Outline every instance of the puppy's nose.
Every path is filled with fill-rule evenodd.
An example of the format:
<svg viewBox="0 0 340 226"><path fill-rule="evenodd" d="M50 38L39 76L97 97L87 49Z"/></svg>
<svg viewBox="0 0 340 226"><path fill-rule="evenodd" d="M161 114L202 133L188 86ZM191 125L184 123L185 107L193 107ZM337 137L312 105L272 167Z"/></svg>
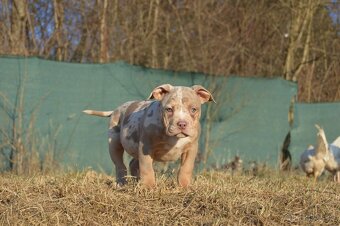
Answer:
<svg viewBox="0 0 340 226"><path fill-rule="evenodd" d="M177 124L179 128L179 129L184 130L186 128L187 124L187 122L185 121L179 121Z"/></svg>

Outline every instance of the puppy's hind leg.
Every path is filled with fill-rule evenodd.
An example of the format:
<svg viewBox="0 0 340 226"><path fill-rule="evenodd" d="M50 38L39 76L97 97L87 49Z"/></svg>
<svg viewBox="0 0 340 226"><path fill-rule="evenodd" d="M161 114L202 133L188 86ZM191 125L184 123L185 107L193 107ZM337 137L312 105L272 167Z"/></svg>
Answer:
<svg viewBox="0 0 340 226"><path fill-rule="evenodd" d="M129 165L131 176L135 177L136 180L139 180L140 178L139 167L139 163L138 159L133 158L130 162Z"/></svg>
<svg viewBox="0 0 340 226"><path fill-rule="evenodd" d="M127 169L123 161L123 157L124 149L120 141L120 136L119 127L115 126L109 129L109 150L110 156L115 166L116 174L116 181L118 185L122 185L126 184Z"/></svg>

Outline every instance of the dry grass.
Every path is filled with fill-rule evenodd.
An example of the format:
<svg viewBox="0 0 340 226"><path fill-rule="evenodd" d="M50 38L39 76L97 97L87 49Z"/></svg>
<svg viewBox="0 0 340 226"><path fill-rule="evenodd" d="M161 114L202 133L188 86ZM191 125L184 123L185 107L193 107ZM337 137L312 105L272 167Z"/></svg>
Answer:
<svg viewBox="0 0 340 226"><path fill-rule="evenodd" d="M112 177L89 170L79 173L66 173L58 175L39 175L31 177L17 176L10 174L0 175L0 225L100 225L225 225L230 224L235 225L280 225L287 224L308 225L312 224L339 225L340 221L339 209L340 205L340 186L331 182L321 181L315 185L302 176L298 175L274 175L261 177L241 176L235 178L219 172L211 172L197 175L191 189L185 190L177 187L173 177L158 177L158 188L151 190L146 190L133 183L119 189L115 188Z"/></svg>

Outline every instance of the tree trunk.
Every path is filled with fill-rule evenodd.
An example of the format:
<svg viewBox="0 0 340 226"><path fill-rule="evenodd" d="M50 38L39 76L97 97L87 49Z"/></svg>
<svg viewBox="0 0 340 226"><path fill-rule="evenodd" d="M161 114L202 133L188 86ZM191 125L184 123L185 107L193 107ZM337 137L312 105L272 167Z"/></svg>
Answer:
<svg viewBox="0 0 340 226"><path fill-rule="evenodd" d="M10 45L12 54L19 55L28 55L28 51L27 51L25 43L26 41L26 28L27 16L26 12L27 4L26 0L13 0L13 3L11 15L11 24L10 41Z"/></svg>
<svg viewBox="0 0 340 226"><path fill-rule="evenodd" d="M305 42L304 44L302 57L301 62L298 66L294 74L292 79L293 81L297 81L297 75L299 75L301 70L305 64L307 62L310 60L309 57L311 37L312 36L313 18L316 7L316 5L313 5L312 3L308 5L306 18L306 22L308 25ZM313 0L314 4L315 3L317 2Z"/></svg>
<svg viewBox="0 0 340 226"><path fill-rule="evenodd" d="M11 170L17 174L22 174L24 171L23 164L25 152L22 136L23 136L23 130L22 125L23 127L24 107L24 97L27 68L26 61L25 64L25 68L23 74L19 74L19 82L17 86L17 90L13 114L12 125L12 147L10 155L10 166Z"/></svg>
<svg viewBox="0 0 340 226"><path fill-rule="evenodd" d="M157 45L157 35L159 19L159 9L160 1L158 0L156 0L156 4L154 14L153 28L152 33L152 64L151 64L153 68L158 68L158 62Z"/></svg>
<svg viewBox="0 0 340 226"><path fill-rule="evenodd" d="M64 17L63 6L61 2L61 0L55 0L53 1L54 7L54 18L55 26L56 44L57 42L56 51L56 58L58 61L62 61L63 59L63 48L65 52L65 49L62 47L64 46L63 37L63 23Z"/></svg>
<svg viewBox="0 0 340 226"><path fill-rule="evenodd" d="M210 141L211 129L212 120L211 119L211 106L210 103L207 107L206 117L205 121L206 125L204 139L203 157L203 163L204 169L207 169L207 161L211 153Z"/></svg>
<svg viewBox="0 0 340 226"><path fill-rule="evenodd" d="M107 14L107 10L108 2L107 0L103 0L102 16L100 22L100 51L99 62L102 63L108 62L108 40L106 20Z"/></svg>
<svg viewBox="0 0 340 226"><path fill-rule="evenodd" d="M289 32L289 44L285 61L284 70L284 76L286 80L297 81L301 68L307 61L308 56L309 52L309 44L311 40L312 20L316 9L320 3L319 1L311 0L297 1L291 0L291 4L290 8L291 12L291 24ZM301 45L303 49L303 54L298 54Z"/></svg>

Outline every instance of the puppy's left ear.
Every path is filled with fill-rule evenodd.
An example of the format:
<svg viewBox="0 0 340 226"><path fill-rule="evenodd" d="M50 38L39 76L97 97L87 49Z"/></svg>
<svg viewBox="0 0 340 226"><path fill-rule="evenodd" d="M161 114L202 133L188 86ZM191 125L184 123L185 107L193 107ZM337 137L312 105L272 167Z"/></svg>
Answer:
<svg viewBox="0 0 340 226"><path fill-rule="evenodd" d="M149 99L151 99L162 100L165 95L170 92L173 88L173 86L169 84L164 84L162 85L161 85L155 88L151 93L148 98Z"/></svg>
<svg viewBox="0 0 340 226"><path fill-rule="evenodd" d="M216 102L213 97L211 93L206 89L203 86L199 85L195 85L191 87L196 93L199 97L201 101L201 104L205 103L209 101L213 101L215 104Z"/></svg>

